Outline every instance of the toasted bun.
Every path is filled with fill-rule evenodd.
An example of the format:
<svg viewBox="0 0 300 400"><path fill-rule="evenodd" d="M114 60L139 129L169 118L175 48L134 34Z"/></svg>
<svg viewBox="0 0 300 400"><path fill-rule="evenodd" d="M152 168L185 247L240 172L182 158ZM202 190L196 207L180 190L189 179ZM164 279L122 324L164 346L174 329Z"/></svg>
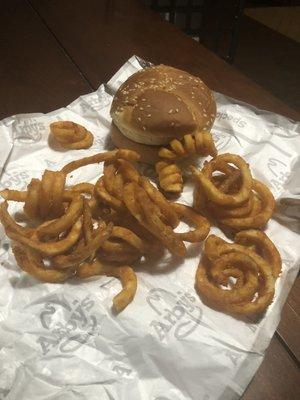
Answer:
<svg viewBox="0 0 300 400"><path fill-rule="evenodd" d="M121 148L133 150L138 152L141 156L140 160L141 162L153 165L159 160L158 152L161 146L151 146L135 142L129 139L121 133L119 129L112 123L111 125L110 134L112 141L116 147Z"/></svg>
<svg viewBox="0 0 300 400"><path fill-rule="evenodd" d="M160 65L141 70L134 74L123 83L114 97L110 111L112 119L121 132L128 138L136 142L151 145L157 145L166 144L174 138L180 138L187 134L195 133L200 130L211 130L216 114L216 106L211 90L198 78L193 76L186 72L168 66Z"/></svg>

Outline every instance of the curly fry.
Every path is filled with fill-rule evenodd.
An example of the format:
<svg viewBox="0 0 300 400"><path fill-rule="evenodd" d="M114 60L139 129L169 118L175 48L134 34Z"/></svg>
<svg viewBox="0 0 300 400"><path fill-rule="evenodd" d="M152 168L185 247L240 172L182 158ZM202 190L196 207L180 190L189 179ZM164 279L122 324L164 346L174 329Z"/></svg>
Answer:
<svg viewBox="0 0 300 400"><path fill-rule="evenodd" d="M170 207L170 204L160 191L146 178L145 177L141 177L140 179L140 183L143 188L147 193L150 198L159 208L167 223L174 228L179 224L179 219L176 212L174 211L172 207Z"/></svg>
<svg viewBox="0 0 300 400"><path fill-rule="evenodd" d="M35 251L27 247L23 247L19 245L14 244L12 247L13 252L16 259L17 263L21 269L28 273L37 279L41 281L53 283L58 283L66 281L73 273L71 270L67 271L59 271L55 269L51 268L46 268L44 264L41 256Z"/></svg>
<svg viewBox="0 0 300 400"><path fill-rule="evenodd" d="M26 200L27 195L27 191L22 191L7 189L3 189L5 190L0 191L0 195L3 199L8 201L25 202Z"/></svg>
<svg viewBox="0 0 300 400"><path fill-rule="evenodd" d="M68 235L64 238L56 242L43 242L39 241L37 237L27 237L8 229L6 231L7 236L11 239L15 241L36 251L45 256L53 256L58 255L64 253L72 247L78 240L80 236L81 232L82 224L81 220L77 220L77 221L72 227Z"/></svg>
<svg viewBox="0 0 300 400"><path fill-rule="evenodd" d="M92 164L97 164L101 162L108 161L113 161L121 158L132 161L136 161L139 160L140 156L138 153L132 150L122 149L117 150L109 151L102 153L98 153L94 155L76 160L69 163L64 166L61 171L67 174L81 167Z"/></svg>
<svg viewBox="0 0 300 400"><path fill-rule="evenodd" d="M210 155L214 157L218 154L211 134L212 133L203 131L195 134L190 134L184 135L183 139L180 140L176 139L173 140L169 143L169 147L161 147L158 154L161 158L169 160L175 160L192 155L197 154L201 156L206 156Z"/></svg>
<svg viewBox="0 0 300 400"><path fill-rule="evenodd" d="M281 271L282 263L281 257L279 252L274 244L268 237L265 233L257 230L252 229L239 232L235 235L235 243L240 244L244 246L250 247L255 246L255 252L257 253L268 262L272 269L272 272L275 279L278 277Z"/></svg>
<svg viewBox="0 0 300 400"><path fill-rule="evenodd" d="M135 183L127 183L124 188L124 201L127 207L132 214L138 221L164 244L168 248L170 252L181 257L184 257L186 253L186 248L184 244L175 234L172 229L172 227L164 223L159 216L159 208L148 196L143 188Z"/></svg>
<svg viewBox="0 0 300 400"><path fill-rule="evenodd" d="M30 218L31 218L35 219L39 217L39 206L41 199L40 200L41 188L41 181L37 179L32 179L28 186L27 187L27 195L25 200L24 209L24 213Z"/></svg>
<svg viewBox="0 0 300 400"><path fill-rule="evenodd" d="M273 299L275 290L275 282L272 271L271 265L263 258L250 248L236 243L230 244L219 238L214 235L210 235L205 243L204 254L207 258L200 262L196 276L196 282L197 288L204 301L213 307L225 312L236 315L249 316L257 315L264 312ZM231 290L225 290L219 285L229 285ZM237 279L236 283L229 282L231 277L235 277Z"/></svg>
<svg viewBox="0 0 300 400"><path fill-rule="evenodd" d="M250 214L235 218L220 218L219 222L235 230L240 230L252 228L261 228L266 224L273 214L275 207L275 200L271 192L267 186L257 180L253 180L253 190L257 193L260 205L257 211L252 208L252 212ZM257 199L256 204L257 206Z"/></svg>
<svg viewBox="0 0 300 400"><path fill-rule="evenodd" d="M34 231L34 229L24 227L16 223L14 219L11 216L8 211L8 204L6 200L5 202L1 203L0 206L0 220L6 230L9 230L18 234L23 235L31 236L31 235Z"/></svg>
<svg viewBox="0 0 300 400"><path fill-rule="evenodd" d="M50 124L50 134L59 145L64 148L69 149L86 149L92 146L94 139L93 135L86 128L79 124L69 121L58 121Z"/></svg>
<svg viewBox="0 0 300 400"><path fill-rule="evenodd" d="M101 203L103 203L116 210L120 210L123 206L123 202L108 192L105 186L104 179L102 175L98 180L95 185L95 194L98 199Z"/></svg>
<svg viewBox="0 0 300 400"><path fill-rule="evenodd" d="M84 261L98 250L102 243L109 238L112 232L112 228L113 228L112 224L108 224L106 228L102 226L98 227L89 243L78 249L73 251L71 254L63 255L58 255L53 258L53 264L56 268L61 269L65 269L75 265L79 264Z"/></svg>
<svg viewBox="0 0 300 400"><path fill-rule="evenodd" d="M183 182L182 173L180 169L174 162L166 161L158 161L155 165L155 169L158 176L159 185L165 192L176 193L180 193L183 188Z"/></svg>
<svg viewBox="0 0 300 400"><path fill-rule="evenodd" d="M216 157L210 161L205 163L202 171L197 170L194 166L189 167L191 170L204 192L207 198L216 204L226 206L233 208L246 202L249 198L252 187L252 177L248 165L240 156L226 153L228 154L223 154ZM232 163L239 169L242 176L242 185L237 193L229 194L224 193L217 187L215 185L211 179L214 171L221 169L224 163Z"/></svg>
<svg viewBox="0 0 300 400"><path fill-rule="evenodd" d="M182 233L175 233L175 235L181 239L181 240L194 243L195 242L200 242L204 240L208 234L210 229L210 225L207 219L201 215L197 213L190 207L177 203L172 203L172 207L180 217L180 219L185 220L188 224L195 225L197 229Z"/></svg>
<svg viewBox="0 0 300 400"><path fill-rule="evenodd" d="M48 224L43 224L38 227L36 231L38 237L40 240L44 236L54 237L63 232L69 229L79 217L81 215L83 206L83 201L82 197L78 195L73 199L68 208L63 216L53 221Z"/></svg>
<svg viewBox="0 0 300 400"><path fill-rule="evenodd" d="M102 263L98 260L96 260L92 263L86 263L81 265L77 270L77 277L81 278L85 278L90 277L96 275L103 275L115 277L121 280L123 288L121 292L113 298L113 307L117 313L126 308L133 299L135 295L137 288L137 280L136 275L134 271L130 266L126 266L114 267L108 266Z"/></svg>

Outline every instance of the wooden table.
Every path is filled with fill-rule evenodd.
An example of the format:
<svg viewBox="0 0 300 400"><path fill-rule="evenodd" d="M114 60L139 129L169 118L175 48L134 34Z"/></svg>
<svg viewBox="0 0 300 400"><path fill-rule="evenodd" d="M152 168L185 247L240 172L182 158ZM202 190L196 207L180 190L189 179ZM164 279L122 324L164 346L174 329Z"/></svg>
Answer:
<svg viewBox="0 0 300 400"><path fill-rule="evenodd" d="M0 27L0 119L17 113L34 112L47 112L67 104L82 94L93 91L103 82L109 79L133 53L153 62L169 64L186 70L201 77L212 89L263 108L279 113L294 119L299 119L297 112L291 109L213 54L169 24L135 0L1 0ZM300 398L299 373L300 346L299 342L300 322L300 281L299 276L283 309L281 322L266 353L266 358L243 396L243 400L276 400Z"/></svg>

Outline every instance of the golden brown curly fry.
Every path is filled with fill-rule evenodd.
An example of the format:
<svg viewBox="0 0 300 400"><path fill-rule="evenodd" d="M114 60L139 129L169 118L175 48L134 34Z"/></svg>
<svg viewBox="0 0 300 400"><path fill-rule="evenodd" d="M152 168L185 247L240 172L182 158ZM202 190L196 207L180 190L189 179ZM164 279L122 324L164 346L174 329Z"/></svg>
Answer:
<svg viewBox="0 0 300 400"><path fill-rule="evenodd" d="M192 155L208 156L209 155L213 156L213 157L217 155L217 152L211 133L209 132L202 131L195 134L190 134L184 135L183 140L175 139L171 141L167 147L162 147L159 151L159 156L164 159L171 160L175 160Z"/></svg>
<svg viewBox="0 0 300 400"><path fill-rule="evenodd" d="M97 164L101 162L108 161L113 161L121 158L132 161L136 161L139 160L140 156L137 152L131 150L123 149L109 151L102 153L98 153L94 155L76 160L69 163L64 166L61 171L67 174L81 167L92 164Z"/></svg>
<svg viewBox="0 0 300 400"><path fill-rule="evenodd" d="M68 250L77 242L81 234L82 223L80 219L72 226L70 231L66 237L56 242L42 242L36 238L31 237L27 237L8 229L6 231L7 236L11 239L23 245L32 249L45 256L53 256L65 253Z"/></svg>
<svg viewBox="0 0 300 400"><path fill-rule="evenodd" d="M86 149L92 146L94 139L93 135L86 128L79 124L69 121L58 121L50 124L50 135L54 140L57 143L62 147L68 149Z"/></svg>
<svg viewBox="0 0 300 400"><path fill-rule="evenodd" d="M15 244L12 247L12 248L16 261L20 268L31 275L37 279L41 281L53 283L58 283L66 281L74 272L70 270L66 271L59 271L53 268L46 268L43 262L41 255L32 249Z"/></svg>
<svg viewBox="0 0 300 400"><path fill-rule="evenodd" d="M165 192L176 193L180 193L183 188L183 181L181 169L173 162L162 160L164 161L158 161L155 165L155 169L158 176L159 185Z"/></svg>
<svg viewBox="0 0 300 400"><path fill-rule="evenodd" d="M275 290L275 281L273 275L272 266L262 257L249 247L234 243L232 244L228 243L212 234L205 242L204 252L204 256L199 265L196 276L196 285L202 299L210 306L224 312L240 316L253 316L261 314L271 303L273 299ZM227 290L224 290L221 285L227 286ZM232 278L236 278L236 282L232 282ZM251 235L255 235L254 231Z"/></svg>
<svg viewBox="0 0 300 400"><path fill-rule="evenodd" d="M63 255L65 254L59 255L53 258L53 264L56 268L61 269L65 269L75 265L77 265L83 262L98 250L102 243L110 237L112 230L112 224L108 224L107 227L100 226L96 229L92 238L89 243L73 251L69 254Z"/></svg>
<svg viewBox="0 0 300 400"><path fill-rule="evenodd" d="M123 266L117 267L109 266L105 264L100 262L99 260L96 260L92 263L86 263L81 265L77 270L77 277L81 278L85 278L90 277L96 275L101 275L112 276L117 278L121 281L123 288L121 292L113 298L113 306L115 311L119 312L126 308L133 299L135 295L137 288L137 280L136 275L133 269L129 266Z"/></svg>

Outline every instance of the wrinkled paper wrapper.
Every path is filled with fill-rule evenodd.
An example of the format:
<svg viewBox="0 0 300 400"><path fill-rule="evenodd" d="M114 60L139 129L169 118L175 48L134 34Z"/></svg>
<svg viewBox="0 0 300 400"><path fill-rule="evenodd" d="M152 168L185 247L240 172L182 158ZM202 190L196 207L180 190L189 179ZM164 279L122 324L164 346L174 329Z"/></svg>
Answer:
<svg viewBox="0 0 300 400"><path fill-rule="evenodd" d="M213 310L203 304L194 289L195 273L203 245L190 245L188 258L179 261L168 255L156 266L144 266L137 269L138 287L135 299L123 312L116 316L111 311L112 299L122 287L117 279L100 276L81 281L74 279L62 284L41 283L19 269L12 255L8 240L0 226L0 399L15 400L124 400L228 400L240 398L263 360L264 353L280 320L280 312L299 269L299 204L297 208L280 206L275 218L268 223L267 233L279 249L283 262L282 274L277 281L275 299L259 323L247 323ZM7 187L24 190L32 177L40 178L44 169L58 170L69 161L112 148L108 135L111 122L109 112L113 94L131 74L148 64L134 55L107 84L101 85L97 91L80 97L68 106L46 114L25 114L9 117L0 122L0 189ZM218 113L212 130L219 153L237 153L249 161L254 176L269 185L279 204L281 199L295 199L300 191L300 161L299 124L278 115L258 109L215 92ZM94 144L89 150L54 151L48 145L49 123L59 120L70 120L83 125L94 134ZM68 183L73 184L84 181L95 182L102 171L102 165L90 165L71 173ZM179 201L192 204L192 186L188 183ZM20 211L21 204L11 202L10 211ZM224 236L220 230L213 227L210 232ZM145 166L144 172L152 174L151 168Z"/></svg>

